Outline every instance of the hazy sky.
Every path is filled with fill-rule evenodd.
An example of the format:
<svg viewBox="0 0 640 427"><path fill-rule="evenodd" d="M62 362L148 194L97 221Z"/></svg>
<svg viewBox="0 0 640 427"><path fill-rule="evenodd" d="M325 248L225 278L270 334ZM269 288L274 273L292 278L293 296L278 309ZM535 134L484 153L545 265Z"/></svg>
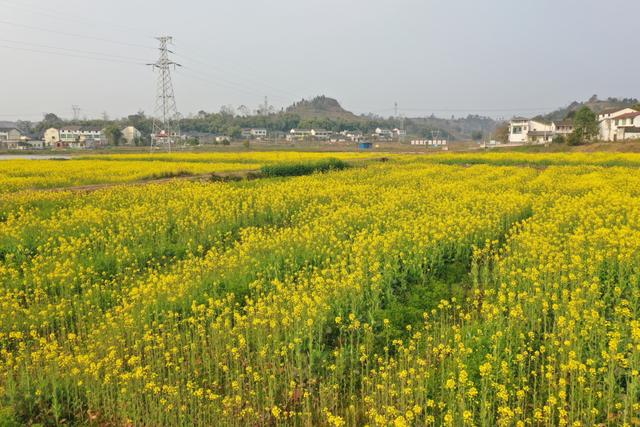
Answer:
<svg viewBox="0 0 640 427"><path fill-rule="evenodd" d="M337 98L344 107L358 113L372 112L386 116L393 114L393 102L398 101L402 114L414 116L434 113L441 116L475 113L493 116L533 115L592 96L640 97L640 68L639 43L640 1L636 0L279 0L0 0L0 120L20 118L38 120L45 111L71 118L73 103L82 107L82 116L99 117L104 110L113 118L143 110L153 112L156 75L145 64L157 60L156 35L173 35L175 60L186 66L173 75L179 112L218 111L221 105L246 105L254 110L266 94L277 109L301 98L322 94Z"/></svg>

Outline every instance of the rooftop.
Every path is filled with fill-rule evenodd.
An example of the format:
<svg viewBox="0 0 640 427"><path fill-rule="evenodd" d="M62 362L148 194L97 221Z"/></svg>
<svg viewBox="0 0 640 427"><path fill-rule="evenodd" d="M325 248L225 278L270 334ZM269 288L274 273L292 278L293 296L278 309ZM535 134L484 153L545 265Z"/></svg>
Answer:
<svg viewBox="0 0 640 427"><path fill-rule="evenodd" d="M638 116L640 116L640 112L636 112L627 113L619 116L614 119L621 119L634 118Z"/></svg>
<svg viewBox="0 0 640 427"><path fill-rule="evenodd" d="M98 132L102 131L102 127L98 126L87 126L71 125L67 125L60 128L60 131L81 131Z"/></svg>
<svg viewBox="0 0 640 427"><path fill-rule="evenodd" d="M634 109L630 107L618 107L616 108L612 108L605 110L604 110L597 114L600 115L598 116L611 114L627 109Z"/></svg>

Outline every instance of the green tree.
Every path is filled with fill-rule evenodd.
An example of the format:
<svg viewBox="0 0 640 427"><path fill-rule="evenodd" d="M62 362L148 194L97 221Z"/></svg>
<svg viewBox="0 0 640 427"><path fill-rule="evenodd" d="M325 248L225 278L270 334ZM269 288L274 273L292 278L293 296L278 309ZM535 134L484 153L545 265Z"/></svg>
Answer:
<svg viewBox="0 0 640 427"><path fill-rule="evenodd" d="M471 136L474 141L478 141L482 139L483 137L483 132L481 131L473 131L471 134Z"/></svg>
<svg viewBox="0 0 640 427"><path fill-rule="evenodd" d="M56 115L57 114L52 113L48 113L44 115L43 120L35 126L34 130L38 133L43 133L46 129L51 128L57 128L61 127L65 122Z"/></svg>
<svg viewBox="0 0 640 427"><path fill-rule="evenodd" d="M240 137L242 133L242 129L240 127L236 126L232 126L227 129L227 135L233 138L238 138Z"/></svg>
<svg viewBox="0 0 640 427"><path fill-rule="evenodd" d="M118 126L113 123L105 128L104 132L108 142L108 144L112 145L117 146L119 145L122 139L122 132Z"/></svg>
<svg viewBox="0 0 640 427"><path fill-rule="evenodd" d="M573 119L575 137L579 137L580 141L583 142L590 141L598 136L599 130L596 114L588 107L584 106L577 111Z"/></svg>

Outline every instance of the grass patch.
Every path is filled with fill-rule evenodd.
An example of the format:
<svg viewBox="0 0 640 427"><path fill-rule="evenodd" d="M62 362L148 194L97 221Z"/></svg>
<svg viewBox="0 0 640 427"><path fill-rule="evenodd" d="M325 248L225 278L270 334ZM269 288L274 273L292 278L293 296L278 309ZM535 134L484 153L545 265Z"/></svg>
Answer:
<svg viewBox="0 0 640 427"><path fill-rule="evenodd" d="M329 158L316 161L304 162L281 163L270 165L266 165L261 167L262 176L271 177L299 176L306 175L318 172L326 172L336 170L340 170L348 168L349 164L345 161L334 158Z"/></svg>

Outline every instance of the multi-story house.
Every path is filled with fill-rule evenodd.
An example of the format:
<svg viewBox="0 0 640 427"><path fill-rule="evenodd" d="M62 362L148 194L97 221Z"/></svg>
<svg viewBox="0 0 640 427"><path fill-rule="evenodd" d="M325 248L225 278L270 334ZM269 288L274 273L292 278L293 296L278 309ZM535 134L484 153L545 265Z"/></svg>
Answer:
<svg viewBox="0 0 640 427"><path fill-rule="evenodd" d="M64 147L77 148L83 148L88 145L93 146L103 144L105 140L104 131L99 127L86 127L74 125L67 125L59 129L55 128L50 128L45 131L44 138L45 145L60 148Z"/></svg>
<svg viewBox="0 0 640 427"><path fill-rule="evenodd" d="M632 132L619 131L619 122L621 127L634 127L626 124L629 123L628 119L632 119L631 124L635 123L635 117L626 115L632 115L638 113L635 109L629 108L621 108L604 111L598 114L599 128L599 136L601 140L608 141L614 141L627 139L631 139Z"/></svg>

